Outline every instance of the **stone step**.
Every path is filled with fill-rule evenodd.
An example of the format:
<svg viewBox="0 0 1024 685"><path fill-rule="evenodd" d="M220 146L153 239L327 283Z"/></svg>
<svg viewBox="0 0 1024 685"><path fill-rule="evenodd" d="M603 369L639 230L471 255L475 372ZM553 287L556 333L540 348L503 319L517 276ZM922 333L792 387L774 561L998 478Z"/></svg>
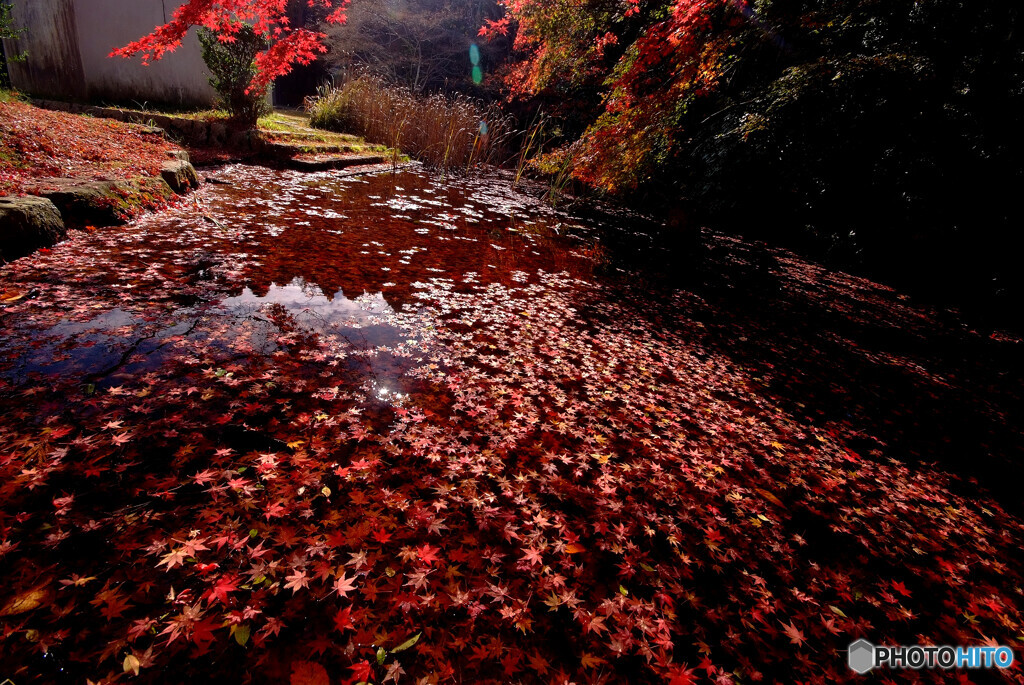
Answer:
<svg viewBox="0 0 1024 685"><path fill-rule="evenodd" d="M341 154L349 154L356 153L365 146L357 144L337 143L327 143L310 141L306 142L285 143L275 142L264 144L264 154L283 159L306 155Z"/></svg>
<svg viewBox="0 0 1024 685"><path fill-rule="evenodd" d="M374 165L384 164L390 161L387 156L376 154L372 155L358 154L303 154L284 160L285 166L291 169L306 171L320 171L342 169L355 166Z"/></svg>
<svg viewBox="0 0 1024 685"><path fill-rule="evenodd" d="M277 129L264 131L265 135L271 139L274 143L283 141L277 139L282 139L294 141L308 141L312 144L320 143L328 145L327 141L321 140L317 140L317 136L325 135L333 139L342 141L344 143L358 143L362 140L357 136L352 134L347 134L319 132L314 130L305 130L283 131Z"/></svg>

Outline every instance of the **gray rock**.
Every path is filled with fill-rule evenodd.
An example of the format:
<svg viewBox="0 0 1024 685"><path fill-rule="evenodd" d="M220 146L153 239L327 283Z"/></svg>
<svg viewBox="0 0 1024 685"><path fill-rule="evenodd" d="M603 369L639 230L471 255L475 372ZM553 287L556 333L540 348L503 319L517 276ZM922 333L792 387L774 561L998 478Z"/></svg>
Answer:
<svg viewBox="0 0 1024 685"><path fill-rule="evenodd" d="M52 202L44 198L30 196L26 197L0 197L0 261L8 261L24 256L41 247L51 246L66 236L66 230L60 214Z"/></svg>
<svg viewBox="0 0 1024 685"><path fill-rule="evenodd" d="M170 116L155 114L149 114L146 123L151 123L152 126L161 128L166 131L171 127L173 120Z"/></svg>
<svg viewBox="0 0 1024 685"><path fill-rule="evenodd" d="M60 212L65 224L70 227L79 227L87 225L102 226L125 224L122 211L123 197L129 193L130 189L115 181L91 181L57 178L59 179L47 179L42 182L44 188L32 192L52 202Z"/></svg>
<svg viewBox="0 0 1024 685"><path fill-rule="evenodd" d="M188 131L187 140L191 142L202 143L208 138L208 127L207 122L198 119L190 121L191 125Z"/></svg>
<svg viewBox="0 0 1024 685"><path fill-rule="evenodd" d="M198 145L205 144L209 137L209 123L201 120L194 120L190 138L190 142Z"/></svg>
<svg viewBox="0 0 1024 685"><path fill-rule="evenodd" d="M197 120L185 117L175 117L171 119L169 131L176 140L186 142L194 140L197 136L196 130ZM200 131L201 135L206 131Z"/></svg>
<svg viewBox="0 0 1024 685"><path fill-rule="evenodd" d="M380 155L368 155L350 154L340 155L326 154L317 156L299 157L285 160L285 165L291 169L314 172L319 171L342 169L354 166L369 166L383 164L388 161L387 157Z"/></svg>
<svg viewBox="0 0 1024 685"><path fill-rule="evenodd" d="M170 150L166 152L167 156L173 160L178 160L186 162L191 162L187 151L178 149L180 150Z"/></svg>
<svg viewBox="0 0 1024 685"><path fill-rule="evenodd" d="M161 176L176 194L183 194L194 188L198 188L200 184L198 176L194 168L189 162L182 160L171 160L163 164L161 168Z"/></svg>

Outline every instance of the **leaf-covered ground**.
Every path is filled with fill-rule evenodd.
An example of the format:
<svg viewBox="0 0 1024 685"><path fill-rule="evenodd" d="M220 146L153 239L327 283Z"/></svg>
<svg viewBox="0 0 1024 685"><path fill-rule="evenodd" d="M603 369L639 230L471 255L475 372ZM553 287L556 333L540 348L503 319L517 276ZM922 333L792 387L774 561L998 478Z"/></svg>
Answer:
<svg viewBox="0 0 1024 685"><path fill-rule="evenodd" d="M1021 462L1020 340L1006 333L983 333L877 285L718 235L684 287L608 256L615 234L540 206L495 176L448 182L416 172L345 178L235 166L216 173L235 185L207 185L194 201L120 228L91 232L0 269L0 564L0 677L16 682L521 682L851 682L844 648L860 636L880 643L997 644L1024 647L1021 553L1024 531L1012 487L998 488ZM875 682L983 682L983 673L881 672ZM1018 664L1001 679L1024 681Z"/></svg>
<svg viewBox="0 0 1024 685"><path fill-rule="evenodd" d="M161 164L167 161L166 151L178 148L159 137L144 132L146 127L113 121L44 110L12 98L0 102L0 195L18 194L38 186L48 178L70 178L90 180L125 179L159 175Z"/></svg>

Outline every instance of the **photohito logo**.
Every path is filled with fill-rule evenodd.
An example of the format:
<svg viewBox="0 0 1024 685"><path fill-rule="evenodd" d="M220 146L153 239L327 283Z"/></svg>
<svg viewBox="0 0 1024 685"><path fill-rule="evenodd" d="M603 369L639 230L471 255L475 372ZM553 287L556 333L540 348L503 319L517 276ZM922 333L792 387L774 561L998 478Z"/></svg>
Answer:
<svg viewBox="0 0 1024 685"><path fill-rule="evenodd" d="M1009 647L1003 646L896 646L876 646L864 639L860 639L848 646L848 666L858 674L863 674L877 667L920 669L925 668L993 668L1006 669L1014 663L1014 653Z"/></svg>

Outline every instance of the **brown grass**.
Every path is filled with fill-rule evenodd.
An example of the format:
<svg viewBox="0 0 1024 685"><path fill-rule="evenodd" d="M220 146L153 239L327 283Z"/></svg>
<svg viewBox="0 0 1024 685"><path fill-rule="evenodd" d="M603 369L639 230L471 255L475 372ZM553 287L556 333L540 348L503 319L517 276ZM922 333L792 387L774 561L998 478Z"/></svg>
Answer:
<svg viewBox="0 0 1024 685"><path fill-rule="evenodd" d="M496 106L486 106L465 96L416 95L404 89L392 86L373 76L363 75L348 79L335 86L323 86L315 97L308 99L306 107L313 127L358 134L370 142L387 145L444 172L468 170L479 164L503 164L509 157L507 146L514 133L510 119L502 114Z"/></svg>

